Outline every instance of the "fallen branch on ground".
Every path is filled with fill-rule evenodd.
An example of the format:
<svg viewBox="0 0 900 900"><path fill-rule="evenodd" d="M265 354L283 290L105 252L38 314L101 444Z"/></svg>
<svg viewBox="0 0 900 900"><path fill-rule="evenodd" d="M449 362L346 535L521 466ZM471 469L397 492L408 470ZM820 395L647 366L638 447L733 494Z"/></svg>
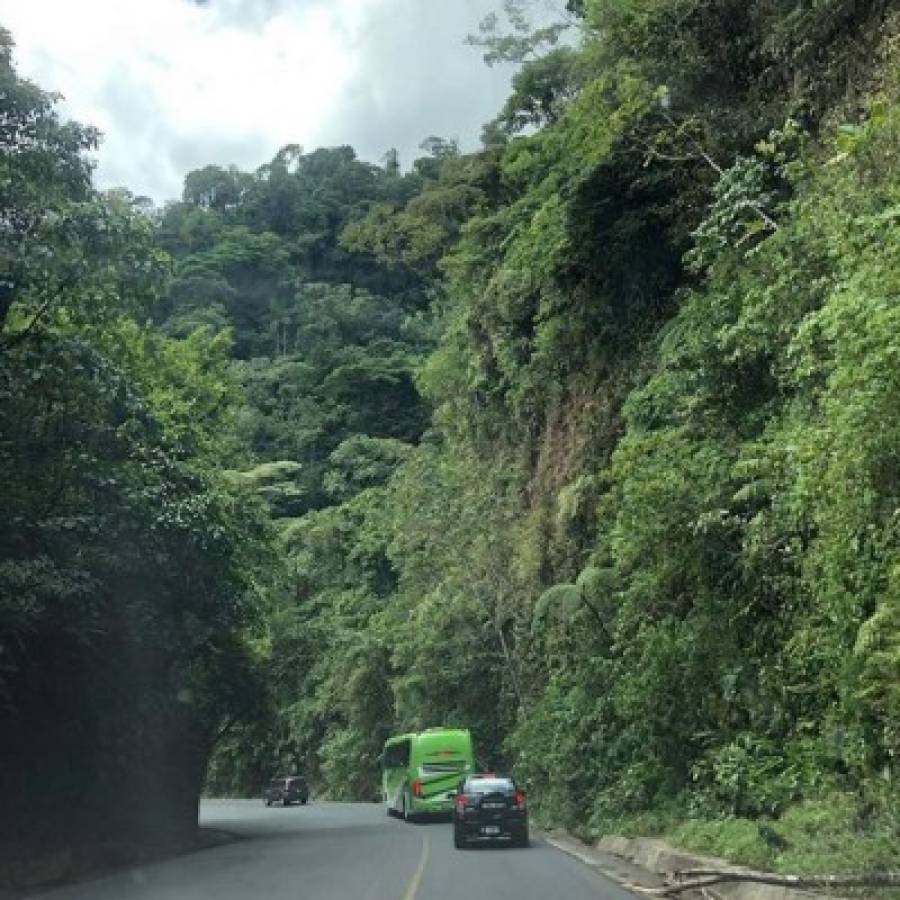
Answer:
<svg viewBox="0 0 900 900"><path fill-rule="evenodd" d="M900 872L879 872L848 875L807 876L770 874L736 870L692 869L673 873L666 886L659 888L644 888L632 886L632 890L651 896L666 896L691 890L701 890L717 884L733 882L750 882L799 889L824 889L858 887L900 887Z"/></svg>

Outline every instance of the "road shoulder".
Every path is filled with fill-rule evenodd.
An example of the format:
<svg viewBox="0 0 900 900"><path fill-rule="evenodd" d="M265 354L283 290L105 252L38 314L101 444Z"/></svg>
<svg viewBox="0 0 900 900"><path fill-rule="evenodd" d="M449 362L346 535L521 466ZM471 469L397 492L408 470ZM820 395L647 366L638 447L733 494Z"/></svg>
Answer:
<svg viewBox="0 0 900 900"><path fill-rule="evenodd" d="M661 875L620 856L584 842L564 831L556 830L542 830L541 835L547 843L562 852L577 859L585 865L628 890L637 890L664 887L664 879Z"/></svg>
<svg viewBox="0 0 900 900"><path fill-rule="evenodd" d="M643 890L665 888L678 873L694 870L741 872L751 875L762 875L744 867L731 865L724 860L694 854L669 845L658 839L608 836L593 844L588 844L563 831L544 832L546 842L639 895ZM698 890L681 891L676 895L681 900L704 897L708 900L810 900L823 894L790 887L736 879ZM840 900L832 893L831 900Z"/></svg>

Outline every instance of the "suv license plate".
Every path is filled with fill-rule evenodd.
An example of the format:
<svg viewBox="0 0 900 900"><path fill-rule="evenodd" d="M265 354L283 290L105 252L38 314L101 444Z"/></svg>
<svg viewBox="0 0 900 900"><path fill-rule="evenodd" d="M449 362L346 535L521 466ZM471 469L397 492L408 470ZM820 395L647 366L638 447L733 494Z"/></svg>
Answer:
<svg viewBox="0 0 900 900"><path fill-rule="evenodd" d="M487 802L483 804L483 808L488 809L501 809L505 808L506 804L501 802Z"/></svg>
<svg viewBox="0 0 900 900"><path fill-rule="evenodd" d="M499 826L484 826L481 830L483 834L488 835L496 835L500 833L500 829Z"/></svg>

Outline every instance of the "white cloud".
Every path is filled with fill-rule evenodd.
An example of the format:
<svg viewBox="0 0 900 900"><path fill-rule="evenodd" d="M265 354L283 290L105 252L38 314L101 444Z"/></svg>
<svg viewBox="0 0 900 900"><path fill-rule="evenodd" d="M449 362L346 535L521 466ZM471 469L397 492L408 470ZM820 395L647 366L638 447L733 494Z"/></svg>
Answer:
<svg viewBox="0 0 900 900"><path fill-rule="evenodd" d="M458 137L471 146L482 122L491 117L505 95L510 73L483 68L476 52L462 46L462 39L497 0L211 0L204 4L180 0L2 0L0 20L14 34L18 69L44 88L65 94L64 113L99 127L104 134L96 179L101 186L124 185L159 201L179 195L183 176L191 169L213 162L255 169L285 143L296 142L309 149L320 144L350 143L371 160L396 145L408 161L420 139L433 132Z"/></svg>

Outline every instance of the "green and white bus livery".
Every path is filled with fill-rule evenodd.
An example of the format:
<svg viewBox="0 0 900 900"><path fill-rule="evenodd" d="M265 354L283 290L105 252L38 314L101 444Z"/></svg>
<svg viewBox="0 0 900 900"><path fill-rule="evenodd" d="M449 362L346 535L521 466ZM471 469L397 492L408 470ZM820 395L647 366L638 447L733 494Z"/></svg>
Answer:
<svg viewBox="0 0 900 900"><path fill-rule="evenodd" d="M409 821L423 815L452 812L455 790L460 779L474 772L474 760L471 737L467 729L430 728L422 732L399 735L391 738L385 744L382 758L383 768L383 795L389 814L398 814Z"/></svg>

